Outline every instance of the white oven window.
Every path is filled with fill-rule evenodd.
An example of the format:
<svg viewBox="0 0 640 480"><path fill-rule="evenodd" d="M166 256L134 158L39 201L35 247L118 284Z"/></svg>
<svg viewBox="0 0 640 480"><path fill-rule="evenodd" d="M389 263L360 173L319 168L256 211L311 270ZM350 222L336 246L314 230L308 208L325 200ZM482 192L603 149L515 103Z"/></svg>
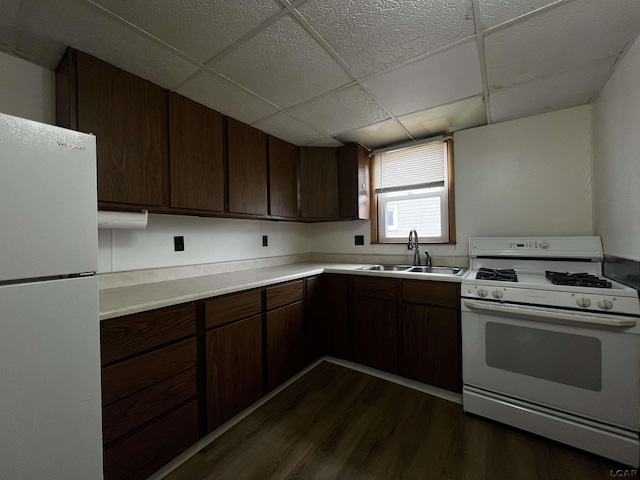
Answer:
<svg viewBox="0 0 640 480"><path fill-rule="evenodd" d="M487 322L485 334L486 342L486 362L488 366L554 382L594 391L602 391L602 348L600 339L589 336L557 332L492 322Z"/></svg>

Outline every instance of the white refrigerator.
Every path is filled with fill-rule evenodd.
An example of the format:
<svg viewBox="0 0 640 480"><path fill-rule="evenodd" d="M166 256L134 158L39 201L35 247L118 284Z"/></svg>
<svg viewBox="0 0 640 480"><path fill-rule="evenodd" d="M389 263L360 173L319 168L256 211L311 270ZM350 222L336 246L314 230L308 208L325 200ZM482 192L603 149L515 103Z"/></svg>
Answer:
<svg viewBox="0 0 640 480"><path fill-rule="evenodd" d="M96 175L96 153L94 136L0 114L0 479L23 480L93 480L102 478L101 394L97 270Z"/></svg>

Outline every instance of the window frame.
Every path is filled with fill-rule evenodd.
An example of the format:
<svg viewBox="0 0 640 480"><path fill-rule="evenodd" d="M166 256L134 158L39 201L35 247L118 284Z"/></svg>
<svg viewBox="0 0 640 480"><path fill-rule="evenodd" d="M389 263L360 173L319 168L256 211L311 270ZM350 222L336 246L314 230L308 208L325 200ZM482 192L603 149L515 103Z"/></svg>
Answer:
<svg viewBox="0 0 640 480"><path fill-rule="evenodd" d="M436 241L430 241L420 237L420 243L427 244L456 244L455 211L455 181L453 147L453 137L449 136L441 139L433 139L422 143L430 143L434 141L441 141L446 145L447 151L447 157L444 191L437 195L429 194L424 197L441 196L441 198L446 198L446 210L442 218L442 232L448 231L448 240ZM385 220L384 209L380 214L385 205L388 200L384 201L379 198L384 194L379 194L375 193L376 186L375 181L376 176L375 171L375 157L371 154L370 161L371 207L371 244L404 244L408 241L403 238L386 238L380 232L384 232ZM405 146L399 146L398 148L405 148Z"/></svg>

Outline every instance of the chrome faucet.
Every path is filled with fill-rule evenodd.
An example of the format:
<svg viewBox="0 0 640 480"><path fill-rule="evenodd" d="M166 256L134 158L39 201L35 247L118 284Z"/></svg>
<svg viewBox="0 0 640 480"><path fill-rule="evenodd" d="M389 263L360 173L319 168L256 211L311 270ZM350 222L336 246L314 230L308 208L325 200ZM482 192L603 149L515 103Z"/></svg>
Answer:
<svg viewBox="0 0 640 480"><path fill-rule="evenodd" d="M425 251L425 266L428 267L432 267L432 257L430 256L428 251Z"/></svg>
<svg viewBox="0 0 640 480"><path fill-rule="evenodd" d="M420 264L419 251L419 243L417 231L414 229L410 231L407 247L410 250L414 250L414 259L413 263L416 267Z"/></svg>

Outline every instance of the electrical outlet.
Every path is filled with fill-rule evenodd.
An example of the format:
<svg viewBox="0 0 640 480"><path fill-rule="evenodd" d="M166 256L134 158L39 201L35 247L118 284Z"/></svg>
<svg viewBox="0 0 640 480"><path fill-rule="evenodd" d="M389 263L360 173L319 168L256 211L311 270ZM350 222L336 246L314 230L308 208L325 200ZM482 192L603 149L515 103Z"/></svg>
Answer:
<svg viewBox="0 0 640 480"><path fill-rule="evenodd" d="M174 236L174 251L183 251L185 250L184 243L184 237L182 236Z"/></svg>
<svg viewBox="0 0 640 480"><path fill-rule="evenodd" d="M267 235L263 235L262 238L262 245L263 247L267 247L268 245L268 237Z"/></svg>
<svg viewBox="0 0 640 480"><path fill-rule="evenodd" d="M364 245L364 235L355 235L355 245Z"/></svg>

